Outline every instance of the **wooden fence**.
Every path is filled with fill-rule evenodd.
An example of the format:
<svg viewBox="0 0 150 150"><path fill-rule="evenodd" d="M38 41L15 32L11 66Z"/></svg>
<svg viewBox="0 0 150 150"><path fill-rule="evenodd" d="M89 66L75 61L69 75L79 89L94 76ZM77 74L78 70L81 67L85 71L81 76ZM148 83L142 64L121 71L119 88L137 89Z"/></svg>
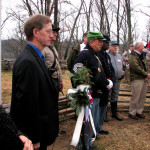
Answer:
<svg viewBox="0 0 150 150"><path fill-rule="evenodd" d="M119 98L118 103L119 101L118 107L118 111L128 111L129 110L129 106L131 95L131 89L120 89L119 94ZM144 111L150 111L150 91L148 91L146 97L146 99L144 107Z"/></svg>
<svg viewBox="0 0 150 150"><path fill-rule="evenodd" d="M75 111L71 109L69 105L68 104L69 100L65 98L67 97L65 96L61 96L63 97L59 97L58 105L59 107L59 119L60 121L64 121L68 119L70 119L74 117L75 117ZM129 100L131 96L131 92L130 89L120 89L119 96L118 107L118 111L127 111L128 113L129 108L129 104L130 100ZM144 109L144 111L150 111L150 91L147 92L147 93ZM3 105L6 109L8 113L10 109L10 104L5 104ZM111 105L108 105L108 109L110 106Z"/></svg>

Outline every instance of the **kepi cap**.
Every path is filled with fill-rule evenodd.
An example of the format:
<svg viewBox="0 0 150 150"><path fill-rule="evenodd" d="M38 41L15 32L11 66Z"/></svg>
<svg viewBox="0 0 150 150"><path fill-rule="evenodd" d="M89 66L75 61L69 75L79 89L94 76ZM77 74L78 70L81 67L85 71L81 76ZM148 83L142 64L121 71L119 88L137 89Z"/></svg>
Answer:
<svg viewBox="0 0 150 150"><path fill-rule="evenodd" d="M111 41L109 44L109 46L116 45L120 45L115 41Z"/></svg>
<svg viewBox="0 0 150 150"><path fill-rule="evenodd" d="M59 27L55 27L52 23L52 30L57 32L61 29Z"/></svg>
<svg viewBox="0 0 150 150"><path fill-rule="evenodd" d="M102 40L103 38L103 36L101 32L95 31L89 31L87 37L88 40L95 40L99 39Z"/></svg>
<svg viewBox="0 0 150 150"><path fill-rule="evenodd" d="M111 40L110 41L110 36L108 35L104 35L103 33L103 38L104 36L103 41L106 42L110 42Z"/></svg>

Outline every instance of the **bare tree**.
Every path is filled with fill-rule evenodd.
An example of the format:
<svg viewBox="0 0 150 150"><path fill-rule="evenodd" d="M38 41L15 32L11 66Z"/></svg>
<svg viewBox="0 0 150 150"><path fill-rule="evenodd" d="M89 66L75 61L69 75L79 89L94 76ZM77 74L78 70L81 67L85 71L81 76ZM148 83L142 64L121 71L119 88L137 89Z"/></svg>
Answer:
<svg viewBox="0 0 150 150"><path fill-rule="evenodd" d="M51 1L53 0L40 0L40 3L39 0L36 1L32 0L22 0L22 1L24 5L25 10L29 11L28 12L29 17L30 16L37 12L44 15L51 16L54 6L55 0Z"/></svg>
<svg viewBox="0 0 150 150"><path fill-rule="evenodd" d="M146 26L145 31L144 33L143 31L142 40L145 41L147 43L149 43L150 39L150 19L149 19Z"/></svg>
<svg viewBox="0 0 150 150"><path fill-rule="evenodd" d="M119 44L123 44L123 49L127 49L129 44L133 42L133 38L135 39L138 35L137 29L137 24L133 20L133 16L131 19L131 13L135 12L139 12L144 15L148 17L150 13L146 12L145 14L144 10L139 9L139 10L132 9L131 0L87 0L89 1L82 0L78 1L81 3L78 5L74 4L74 1L58 0L19 0L22 2L14 9L9 9L7 12L7 18L3 22L1 27L4 27L5 23L7 19L11 19L19 24L20 21L23 25L25 20L30 16L34 14L39 13L45 15L50 16L53 21L55 26L59 26L61 29L55 45L58 51L62 58L66 59L70 48L72 46L81 40L81 36L82 36L84 32L91 30L97 30L102 32L102 34L109 34L112 40L117 40ZM147 35L146 39L148 40L149 36L148 34L149 30L148 27L145 35ZM23 33L22 27L18 32ZM16 34L12 36L17 38ZM132 24L130 23L132 18ZM23 42L25 40L22 38Z"/></svg>
<svg viewBox="0 0 150 150"><path fill-rule="evenodd" d="M131 18L131 11L130 4L130 0L125 0L126 11L127 17L128 31L128 45L132 43L133 43L132 33L131 30L132 32Z"/></svg>
<svg viewBox="0 0 150 150"><path fill-rule="evenodd" d="M110 5L110 2L107 0L108 1L101 0L97 1L99 0L95 0L96 15L99 16L96 18L98 19L94 18L94 20L96 19L97 21L95 22L98 22L98 24L97 28L104 34L110 35L110 19L108 19L108 15L109 15L108 9ZM92 16L95 17L94 15Z"/></svg>
<svg viewBox="0 0 150 150"><path fill-rule="evenodd" d="M15 58L18 57L18 56L23 48L25 47L26 42L23 30L22 27L23 29L23 23L20 21L18 21L18 23L16 27L13 32L14 32L13 35L14 36L10 36L8 41L5 42L5 44L7 48L6 50L9 52L13 53L15 56Z"/></svg>
<svg viewBox="0 0 150 150"><path fill-rule="evenodd" d="M54 0L54 26L58 27L59 26L58 19L58 0ZM56 49L57 51L59 47L59 41L58 43L59 36L59 32L57 37L56 38L56 42L55 40L54 45Z"/></svg>
<svg viewBox="0 0 150 150"><path fill-rule="evenodd" d="M87 3L88 2L84 1L84 6L83 4L85 13L87 20L87 31L91 30L90 29L90 21L92 8L93 0L90 0L89 4L87 7Z"/></svg>
<svg viewBox="0 0 150 150"><path fill-rule="evenodd" d="M73 25L70 36L69 41L66 48L64 58L65 60L67 58L68 52L70 45L71 41L75 28L78 18L80 15L81 10L83 5L83 0L81 0L81 4L78 12Z"/></svg>

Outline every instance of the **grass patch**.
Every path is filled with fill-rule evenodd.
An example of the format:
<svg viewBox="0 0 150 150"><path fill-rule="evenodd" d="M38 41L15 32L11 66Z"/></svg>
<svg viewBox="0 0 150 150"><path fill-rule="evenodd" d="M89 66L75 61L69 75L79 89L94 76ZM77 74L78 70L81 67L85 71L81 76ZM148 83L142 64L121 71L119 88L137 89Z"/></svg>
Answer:
<svg viewBox="0 0 150 150"><path fill-rule="evenodd" d="M2 83L1 81L2 87L2 103L5 104L10 103L11 101L12 85L12 71L2 71ZM63 88L64 86L63 91L64 95L68 94L67 93L67 90L70 88L72 88L71 84L70 79L67 74L69 74L69 71L67 70L62 70L62 74L63 84L64 85ZM64 96L63 95L60 91L60 96Z"/></svg>
<svg viewBox="0 0 150 150"><path fill-rule="evenodd" d="M2 71L2 81L1 79L2 83L1 81L2 91L2 103L5 104L12 102L11 101L12 86L12 71Z"/></svg>

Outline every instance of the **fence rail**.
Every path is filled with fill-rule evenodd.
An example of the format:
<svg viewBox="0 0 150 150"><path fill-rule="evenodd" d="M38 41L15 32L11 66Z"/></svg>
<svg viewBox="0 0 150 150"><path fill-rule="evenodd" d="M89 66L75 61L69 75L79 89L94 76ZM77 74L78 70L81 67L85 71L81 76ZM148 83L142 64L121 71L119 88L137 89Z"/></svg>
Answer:
<svg viewBox="0 0 150 150"><path fill-rule="evenodd" d="M64 121L68 119L70 119L74 117L75 117L75 111L70 108L70 105L69 107L68 102L71 101L67 99L66 96L61 96L63 97L59 97L58 103L59 115L59 119L60 121ZM130 100L122 100L119 98L118 103L119 101L118 107L118 111L128 111L129 109L129 104ZM120 89L119 96L120 97L121 96L129 98L131 97L131 91L130 89ZM145 106L144 107L144 111L150 111L150 96L146 96ZM3 104L4 108L6 108L6 111L9 112L10 108L10 104ZM148 95L150 92L149 90L147 93ZM110 105L107 106L110 107ZM130 93L128 93L129 91ZM125 93L122 93L123 92Z"/></svg>

